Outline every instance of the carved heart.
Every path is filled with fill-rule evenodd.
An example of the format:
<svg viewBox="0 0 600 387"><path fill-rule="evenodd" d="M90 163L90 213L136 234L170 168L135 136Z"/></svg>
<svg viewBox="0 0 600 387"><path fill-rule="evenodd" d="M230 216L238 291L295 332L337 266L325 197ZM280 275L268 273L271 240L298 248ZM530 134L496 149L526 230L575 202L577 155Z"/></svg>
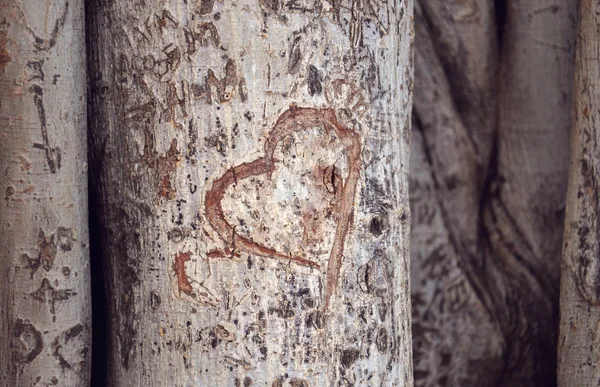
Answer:
<svg viewBox="0 0 600 387"><path fill-rule="evenodd" d="M275 169L277 161L274 156L277 146L294 133L320 127L328 131L333 131L337 137L345 143L348 165L348 176L343 184L335 181L335 170L330 170L325 174L331 177L330 181L324 183L327 189L335 190L340 187L338 212L335 220L337 225L327 267L326 278L325 307L327 307L330 298L337 286L342 259L345 241L353 216L354 199L361 168L361 143L359 135L339 122L333 109L300 108L293 106L280 116L268 136L265 146L265 155L251 162L243 163L229 169L221 176L212 182L212 186L205 194L205 212L208 222L228 246L230 254L222 253L222 256L234 256L237 250L264 257L293 262L303 266L320 268L319 263L298 256L288 255L238 234L233 226L226 220L222 205L226 189L233 184L253 176L266 175L270 178Z"/></svg>

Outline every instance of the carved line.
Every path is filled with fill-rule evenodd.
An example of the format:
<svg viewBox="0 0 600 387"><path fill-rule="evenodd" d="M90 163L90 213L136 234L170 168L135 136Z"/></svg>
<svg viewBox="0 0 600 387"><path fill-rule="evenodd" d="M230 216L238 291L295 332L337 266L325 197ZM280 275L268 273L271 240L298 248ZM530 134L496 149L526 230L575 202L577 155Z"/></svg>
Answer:
<svg viewBox="0 0 600 387"><path fill-rule="evenodd" d="M57 42L57 39L65 23L69 7L69 2L66 0L63 11L59 18L56 20L49 38L43 38L37 35L33 29L29 25L25 15L15 0L13 0L13 6L17 12L17 18L19 22L25 30L34 40L34 45L37 50L41 51L45 51L49 50L55 46Z"/></svg>
<svg viewBox="0 0 600 387"><path fill-rule="evenodd" d="M34 144L34 147L44 150L47 163L52 174L55 174L61 166L61 152L58 147L54 148L50 146L49 141L46 113L43 98L43 90L39 85L35 84L28 89L33 95L33 100L38 112L38 116L40 121L40 126L43 144Z"/></svg>
<svg viewBox="0 0 600 387"><path fill-rule="evenodd" d="M301 108L293 106L279 117L268 137L265 146L265 156L248 163L244 163L229 169L220 177L214 180L211 188L207 191L204 202L207 220L224 241L239 250L265 257L294 262L303 266L320 268L319 264L313 261L299 257L286 255L275 250L257 243L238 234L225 218L221 204L226 188L238 181L250 177L265 174L271 175L275 169L276 160L274 154L277 145L291 134L317 127L334 130L336 134L342 141L349 140L350 144L346 146L349 168L348 178L343 186L335 236L326 272L325 309L327 309L330 299L338 284L343 256L345 240L353 218L354 201L357 183L360 177L361 161L361 143L359 135L341 124L338 120L333 109Z"/></svg>

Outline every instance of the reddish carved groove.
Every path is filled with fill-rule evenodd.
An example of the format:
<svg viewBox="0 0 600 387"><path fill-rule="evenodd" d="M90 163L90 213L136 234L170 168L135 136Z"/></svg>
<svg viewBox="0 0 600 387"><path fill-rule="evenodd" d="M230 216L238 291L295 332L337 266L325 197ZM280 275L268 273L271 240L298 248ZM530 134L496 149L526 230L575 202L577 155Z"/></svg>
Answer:
<svg viewBox="0 0 600 387"><path fill-rule="evenodd" d="M173 269L175 273L177 280L177 284L180 296L182 292L190 296L194 296L193 288L189 280L187 275L185 266L186 262L190 261L192 253L188 252L176 254L173 265Z"/></svg>
<svg viewBox="0 0 600 387"><path fill-rule="evenodd" d="M286 255L273 249L257 243L236 233L234 229L225 219L221 203L227 188L238 181L253 176L257 176L265 174L271 175L275 169L276 161L273 155L278 144L291 134L317 127L323 127L328 130L333 129L338 137L343 141L350 142L347 146L349 171L347 179L342 188L339 210L336 220L337 226L333 246L331 250L326 273L325 308L326 309L339 281L345 241L353 218L354 200L357 184L360 177L361 161L361 142L358 134L341 124L337 119L333 109L300 108L293 106L280 116L269 135L265 144L265 155L251 162L241 164L229 169L220 177L214 180L211 188L207 191L204 204L207 220L219 235L229 246L232 251L239 250L265 257L287 261L291 261L303 266L320 268L319 263L300 257Z"/></svg>

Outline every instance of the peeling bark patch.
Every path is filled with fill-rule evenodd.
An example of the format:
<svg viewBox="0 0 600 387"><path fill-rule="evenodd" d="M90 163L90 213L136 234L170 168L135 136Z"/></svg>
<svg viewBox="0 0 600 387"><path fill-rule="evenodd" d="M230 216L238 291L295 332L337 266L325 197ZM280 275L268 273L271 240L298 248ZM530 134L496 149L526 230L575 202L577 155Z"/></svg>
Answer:
<svg viewBox="0 0 600 387"><path fill-rule="evenodd" d="M31 322L27 320L17 319L13 327L13 342L12 349L15 362L22 363L29 363L32 361L42 352L44 344L41 332L37 330Z"/></svg>
<svg viewBox="0 0 600 387"><path fill-rule="evenodd" d="M180 253L176 254L175 259L173 265L173 269L176 275L179 294L180 296L182 292L190 296L194 297L195 295L191 284L187 275L185 266L186 262L191 261L191 255L190 251L185 253Z"/></svg>
<svg viewBox="0 0 600 387"><path fill-rule="evenodd" d="M316 94L322 94L322 86L321 82L323 81L323 77L321 72L313 65L309 65L308 68L307 84L309 93L312 97Z"/></svg>
<svg viewBox="0 0 600 387"><path fill-rule="evenodd" d="M200 99L205 99L208 104L212 104L214 99L218 103L226 103L232 101L237 95L242 102L246 102L248 98L246 83L245 79L239 74L234 60L228 59L225 68L225 75L220 80L212 69L208 70L204 85L192 85L192 90L195 98Z"/></svg>
<svg viewBox="0 0 600 387"><path fill-rule="evenodd" d="M63 301L67 300L72 296L78 294L70 289L55 289L47 278L44 278L39 288L34 292L30 294L35 300L48 305L51 315L56 313L55 305L57 301Z"/></svg>
<svg viewBox="0 0 600 387"><path fill-rule="evenodd" d="M322 127L327 130L333 130L341 140L350 140L346 148L349 168L348 177L342 188L337 225L333 246L331 250L326 275L327 280L324 305L326 309L338 283L340 273L345 241L352 221L356 186L360 177L361 163L361 142L358 134L344 126L339 122L333 109L321 109L292 107L280 116L268 136L265 145L265 156L248 163L243 163L226 171L223 175L213 181L211 189L206 192L204 205L207 219L210 224L223 240L234 251L238 249L248 253L284 261L290 261L303 266L319 268L319 263L297 256L286 255L271 248L264 246L238 234L233 227L225 218L221 204L226 190L229 186L241 180L254 176L274 173L276 161L274 155L276 147L290 135L294 133L316 127Z"/></svg>
<svg viewBox="0 0 600 387"><path fill-rule="evenodd" d="M42 144L34 144L34 147L44 150L48 166L52 173L56 173L61 166L61 152L59 148L53 148L49 145L49 141L47 124L46 113L43 100L43 91L41 87L37 85L33 85L29 88L29 92L33 94L33 100L38 112L42 137Z"/></svg>

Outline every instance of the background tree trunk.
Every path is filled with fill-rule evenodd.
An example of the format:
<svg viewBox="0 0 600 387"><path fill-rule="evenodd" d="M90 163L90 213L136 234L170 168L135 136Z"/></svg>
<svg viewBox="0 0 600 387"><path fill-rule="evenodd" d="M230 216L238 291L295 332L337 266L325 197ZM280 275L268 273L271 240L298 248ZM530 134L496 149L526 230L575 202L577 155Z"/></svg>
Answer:
<svg viewBox="0 0 600 387"><path fill-rule="evenodd" d="M554 2L543 0L524 0L505 2L486 0L439 2L432 0L418 0L416 8L416 44L414 126L411 154L411 205L413 217L411 236L413 320L415 368L415 385L421 386L551 386L556 384L555 358L560 244L567 177L569 118L578 1Z"/></svg>
<svg viewBox="0 0 600 387"><path fill-rule="evenodd" d="M89 74L92 87L91 114L92 175L98 198L108 293L108 385L237 386L321 386L354 385L412 386L412 371L408 261L409 219L407 176L412 94L412 2L363 0L307 1L248 0L232 2L192 1L174 3L157 1L91 1L89 12Z"/></svg>
<svg viewBox="0 0 600 387"><path fill-rule="evenodd" d="M599 188L598 184L600 163L599 147L600 97L600 52L599 48L600 6L597 1L582 0L577 48L573 107L572 112L571 158L569 174L560 292L560 327L558 357L558 383L560 387L573 386L596 386L600 377L599 329L600 325L599 289L600 285L598 275L600 246L598 218L599 212Z"/></svg>
<svg viewBox="0 0 600 387"><path fill-rule="evenodd" d="M91 312L89 282L89 255L87 213L86 90L83 2L78 0L46 2L23 0L0 0L0 184L3 198L0 213L0 386L83 386L89 383Z"/></svg>

